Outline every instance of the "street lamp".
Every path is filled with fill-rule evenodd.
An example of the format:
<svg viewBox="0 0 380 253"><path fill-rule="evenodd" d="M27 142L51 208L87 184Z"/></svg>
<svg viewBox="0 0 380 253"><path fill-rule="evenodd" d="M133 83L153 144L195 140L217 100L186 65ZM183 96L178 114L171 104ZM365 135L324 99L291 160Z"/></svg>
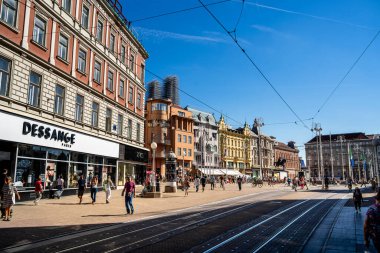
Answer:
<svg viewBox="0 0 380 253"><path fill-rule="evenodd" d="M151 178L152 192L155 192L156 190L156 183L155 166L155 153L157 148L157 144L156 142L152 142L151 144L152 154L152 174Z"/></svg>

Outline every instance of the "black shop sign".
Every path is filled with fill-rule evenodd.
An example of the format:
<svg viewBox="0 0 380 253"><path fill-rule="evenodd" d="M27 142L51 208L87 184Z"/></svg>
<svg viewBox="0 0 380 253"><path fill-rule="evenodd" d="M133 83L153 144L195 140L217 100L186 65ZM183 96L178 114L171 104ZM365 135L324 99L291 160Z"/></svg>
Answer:
<svg viewBox="0 0 380 253"><path fill-rule="evenodd" d="M139 162L144 163L148 163L148 151L130 146L121 144L119 148L120 159L123 160Z"/></svg>
<svg viewBox="0 0 380 253"><path fill-rule="evenodd" d="M24 135L29 135L33 137L39 138L43 138L47 140L51 140L59 142L61 142L63 146L67 147L71 147L75 142L75 134L70 133L62 130L58 130L50 127L46 127L46 126L33 123L30 123L25 121L23 124L22 133Z"/></svg>

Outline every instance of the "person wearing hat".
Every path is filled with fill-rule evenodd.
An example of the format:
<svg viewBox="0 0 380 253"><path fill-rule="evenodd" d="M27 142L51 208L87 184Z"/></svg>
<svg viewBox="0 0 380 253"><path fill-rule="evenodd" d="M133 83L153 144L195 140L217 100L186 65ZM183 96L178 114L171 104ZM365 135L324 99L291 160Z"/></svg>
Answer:
<svg viewBox="0 0 380 253"><path fill-rule="evenodd" d="M369 207L369 208L366 214L366 218L364 224L364 239L366 248L368 249L370 244L370 239L371 239L378 253L379 251L380 253L380 190L375 197L375 203Z"/></svg>

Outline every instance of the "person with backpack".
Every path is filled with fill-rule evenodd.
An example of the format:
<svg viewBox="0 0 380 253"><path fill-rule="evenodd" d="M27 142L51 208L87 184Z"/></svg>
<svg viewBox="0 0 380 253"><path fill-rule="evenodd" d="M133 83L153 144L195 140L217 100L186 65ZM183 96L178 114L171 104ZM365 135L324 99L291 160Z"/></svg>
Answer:
<svg viewBox="0 0 380 253"><path fill-rule="evenodd" d="M42 196L43 189L42 185L42 181L41 177L38 177L37 181L35 183L35 191L36 197L33 204L38 205L38 202L41 200Z"/></svg>
<svg viewBox="0 0 380 253"><path fill-rule="evenodd" d="M371 205L368 210L366 214L366 218L364 224L364 240L366 248L368 249L370 244L370 239L371 239L378 253L379 251L380 253L380 190L375 197L375 204Z"/></svg>
<svg viewBox="0 0 380 253"><path fill-rule="evenodd" d="M361 204L363 201L362 193L361 192L359 188L357 187L356 187L353 193L353 199L355 207L356 213L362 212L361 211Z"/></svg>
<svg viewBox="0 0 380 253"><path fill-rule="evenodd" d="M20 196L16 188L12 183L12 178L10 177L6 177L5 180L4 184L1 191L2 192L3 200L3 206L5 210L5 216L3 220L4 221L10 221L11 211L12 206L16 203L15 202L14 195L18 195L17 196L20 201Z"/></svg>

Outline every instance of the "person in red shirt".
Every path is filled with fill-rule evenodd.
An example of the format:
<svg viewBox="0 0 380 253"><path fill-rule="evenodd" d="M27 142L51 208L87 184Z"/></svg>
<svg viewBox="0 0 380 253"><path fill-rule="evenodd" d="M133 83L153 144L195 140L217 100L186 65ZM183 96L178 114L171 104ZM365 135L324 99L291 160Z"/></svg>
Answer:
<svg viewBox="0 0 380 253"><path fill-rule="evenodd" d="M35 205L38 205L38 202L41 200L42 196L43 189L42 185L42 181L41 177L38 177L38 178L35 184L35 188L36 198L34 202Z"/></svg>
<svg viewBox="0 0 380 253"><path fill-rule="evenodd" d="M135 183L131 181L131 179L130 177L126 177L126 182L123 190L121 195L124 196L124 192L125 194L125 204L127 212L127 214L132 214L134 213L134 209L132 201L135 196Z"/></svg>

